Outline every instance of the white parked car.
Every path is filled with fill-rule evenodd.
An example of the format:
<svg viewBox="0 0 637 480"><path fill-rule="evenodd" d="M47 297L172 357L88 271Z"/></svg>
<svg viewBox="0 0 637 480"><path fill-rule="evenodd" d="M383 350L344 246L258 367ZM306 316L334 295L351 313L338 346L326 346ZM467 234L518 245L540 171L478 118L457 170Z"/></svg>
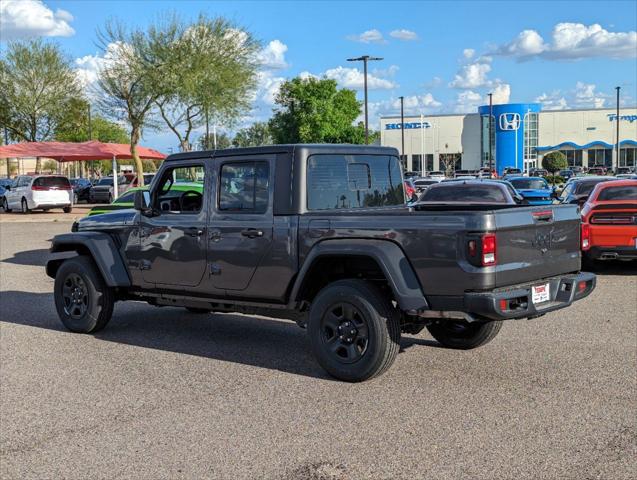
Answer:
<svg viewBox="0 0 637 480"><path fill-rule="evenodd" d="M61 208L66 214L72 211L73 190L68 178L60 175L35 175L33 176L20 176L15 179L13 183L6 191L4 195L3 206L5 212L9 212L13 210L18 210L23 213L27 213L32 210L37 209L47 210L55 208Z"/></svg>
<svg viewBox="0 0 637 480"><path fill-rule="evenodd" d="M441 180L446 178L446 176L444 172L440 171L429 171L426 178L439 179Z"/></svg>

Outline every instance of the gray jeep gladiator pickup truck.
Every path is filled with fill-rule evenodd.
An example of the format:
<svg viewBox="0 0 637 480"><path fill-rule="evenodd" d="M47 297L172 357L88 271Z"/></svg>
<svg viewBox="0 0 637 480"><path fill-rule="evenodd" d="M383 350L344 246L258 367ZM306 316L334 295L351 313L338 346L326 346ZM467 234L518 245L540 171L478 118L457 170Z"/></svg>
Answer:
<svg viewBox="0 0 637 480"><path fill-rule="evenodd" d="M398 151L386 147L341 145L280 145L274 146L183 153L167 157L148 190L137 190L133 208L83 218L74 224L71 233L55 236L45 271L55 280L54 295L57 312L64 325L71 331L89 333L103 329L112 315L115 300L140 300L156 306L184 306L190 313L237 312L291 319L306 328L316 360L328 373L341 380L362 381L380 374L390 366L398 353L401 332L417 333L425 327L443 346L461 349L477 348L495 338L504 320L537 317L590 295L597 281L593 274L580 272L580 219L577 205L531 207L497 204L447 204L406 207Z"/></svg>

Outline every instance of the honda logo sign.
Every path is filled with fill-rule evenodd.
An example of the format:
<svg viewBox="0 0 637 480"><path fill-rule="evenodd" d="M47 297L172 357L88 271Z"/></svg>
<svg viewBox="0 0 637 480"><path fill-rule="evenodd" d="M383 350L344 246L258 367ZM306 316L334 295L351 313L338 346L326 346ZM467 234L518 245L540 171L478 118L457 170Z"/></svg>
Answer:
<svg viewBox="0 0 637 480"><path fill-rule="evenodd" d="M515 131L519 129L520 123L520 114L516 113L504 113L499 116L499 125L501 130L506 131Z"/></svg>

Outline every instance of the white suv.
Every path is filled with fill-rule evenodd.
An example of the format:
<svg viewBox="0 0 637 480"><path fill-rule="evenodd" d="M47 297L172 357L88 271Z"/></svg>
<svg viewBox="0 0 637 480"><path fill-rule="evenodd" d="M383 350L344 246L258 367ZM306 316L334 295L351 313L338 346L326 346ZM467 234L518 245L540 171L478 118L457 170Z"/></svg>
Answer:
<svg viewBox="0 0 637 480"><path fill-rule="evenodd" d="M56 175L37 175L33 176L20 176L16 178L11 186L7 188L4 195L3 206L5 212L9 212L14 209L19 210L23 213L27 213L31 210L36 209L48 210L54 208L62 208L65 213L70 213L72 209L73 190L67 177Z"/></svg>

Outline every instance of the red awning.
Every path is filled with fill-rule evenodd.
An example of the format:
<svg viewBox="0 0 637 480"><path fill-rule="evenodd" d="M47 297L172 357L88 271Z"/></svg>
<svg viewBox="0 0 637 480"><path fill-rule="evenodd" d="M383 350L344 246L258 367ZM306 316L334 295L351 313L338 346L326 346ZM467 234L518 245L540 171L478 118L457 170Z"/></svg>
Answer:
<svg viewBox="0 0 637 480"><path fill-rule="evenodd" d="M101 160L124 159L132 159L130 151L130 145L124 144L103 143L98 141L88 141L83 143L63 142L26 142L0 146L0 158L11 158L42 157L51 158L63 162ZM138 146L137 151L140 158L158 160L165 159L165 155L154 149Z"/></svg>

